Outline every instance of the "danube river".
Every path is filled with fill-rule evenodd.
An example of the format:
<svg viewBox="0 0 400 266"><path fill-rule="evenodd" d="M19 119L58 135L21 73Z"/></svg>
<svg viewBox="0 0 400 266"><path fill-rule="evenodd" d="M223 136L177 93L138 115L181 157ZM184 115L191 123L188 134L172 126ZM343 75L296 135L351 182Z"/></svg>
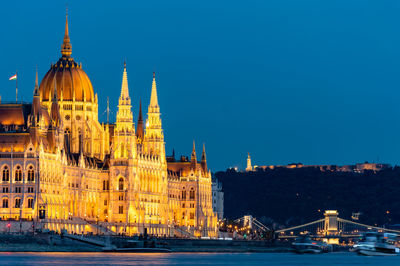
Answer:
<svg viewBox="0 0 400 266"><path fill-rule="evenodd" d="M0 255L0 265L105 265L205 265L257 265L266 264L270 266L279 265L311 265L315 266L322 265L327 266L332 265L373 265L377 266L384 265L400 265L400 256L392 257L367 257L355 255L354 253L334 253L315 255L300 255L288 253L235 253L231 254L223 253L180 253L158 254L128 254L94 253L16 253L2 252Z"/></svg>

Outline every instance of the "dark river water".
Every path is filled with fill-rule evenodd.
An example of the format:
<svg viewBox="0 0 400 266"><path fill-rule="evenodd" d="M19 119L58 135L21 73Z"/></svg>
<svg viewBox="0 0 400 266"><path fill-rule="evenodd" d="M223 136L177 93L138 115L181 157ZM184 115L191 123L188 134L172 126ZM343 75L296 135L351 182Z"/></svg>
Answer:
<svg viewBox="0 0 400 266"><path fill-rule="evenodd" d="M400 265L400 256L392 257L369 257L359 256L353 253L335 253L312 255L301 255L285 253L244 253L240 254L236 253L232 254L224 253L180 253L158 254L138 254L94 253L10 253L4 252L0 254L0 265L272 265L270 266L279 265L328 265L363 265L384 265L393 266Z"/></svg>

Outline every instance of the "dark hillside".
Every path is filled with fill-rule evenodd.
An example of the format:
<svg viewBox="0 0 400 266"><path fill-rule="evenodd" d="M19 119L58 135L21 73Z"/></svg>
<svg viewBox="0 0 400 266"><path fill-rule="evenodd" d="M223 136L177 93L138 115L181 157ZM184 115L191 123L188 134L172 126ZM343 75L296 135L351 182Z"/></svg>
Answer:
<svg viewBox="0 0 400 266"><path fill-rule="evenodd" d="M342 172L323 172L318 169L312 168L289 169L281 168L270 170L250 172L241 172L229 171L216 173L216 177L222 182L225 198L225 216L229 218L237 218L249 213L258 218L269 218L280 224L293 225L322 218L324 210L335 209L339 211L339 216L346 219L351 219L352 212L361 212L360 222L379 225L400 223L400 168L396 167L376 172L368 171L364 173Z"/></svg>

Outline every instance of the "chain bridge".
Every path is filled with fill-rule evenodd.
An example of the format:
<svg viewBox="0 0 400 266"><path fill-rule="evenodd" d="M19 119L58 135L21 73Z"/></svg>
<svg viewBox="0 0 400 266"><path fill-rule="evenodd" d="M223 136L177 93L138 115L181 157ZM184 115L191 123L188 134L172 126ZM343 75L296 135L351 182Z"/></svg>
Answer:
<svg viewBox="0 0 400 266"><path fill-rule="evenodd" d="M324 218L310 222L304 224L278 230L275 231L276 237L280 239L286 239L295 238L302 235L308 235L313 238L323 239L329 243L339 243L339 239L348 238L356 238L360 237L362 233L370 231L387 232L400 234L400 230L396 230L380 227L368 225L345 219L339 217L337 210L326 210L324 214ZM249 227L264 231L270 231L270 229L253 217L248 215L238 219L234 222L241 222Z"/></svg>

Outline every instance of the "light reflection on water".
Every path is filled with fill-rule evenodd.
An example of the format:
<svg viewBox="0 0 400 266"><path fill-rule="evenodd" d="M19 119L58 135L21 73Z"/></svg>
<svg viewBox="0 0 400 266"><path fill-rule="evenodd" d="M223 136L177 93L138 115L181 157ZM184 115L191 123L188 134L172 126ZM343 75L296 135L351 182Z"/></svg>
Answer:
<svg viewBox="0 0 400 266"><path fill-rule="evenodd" d="M0 254L0 265L258 265L265 264L273 266L278 265L328 265L378 265L400 265L400 257L370 257L358 256L353 253L334 253L314 255L300 255L288 253L186 253L162 253L158 254L138 253L134 254L122 253L54 253L50 252L36 253L18 253L4 252Z"/></svg>

